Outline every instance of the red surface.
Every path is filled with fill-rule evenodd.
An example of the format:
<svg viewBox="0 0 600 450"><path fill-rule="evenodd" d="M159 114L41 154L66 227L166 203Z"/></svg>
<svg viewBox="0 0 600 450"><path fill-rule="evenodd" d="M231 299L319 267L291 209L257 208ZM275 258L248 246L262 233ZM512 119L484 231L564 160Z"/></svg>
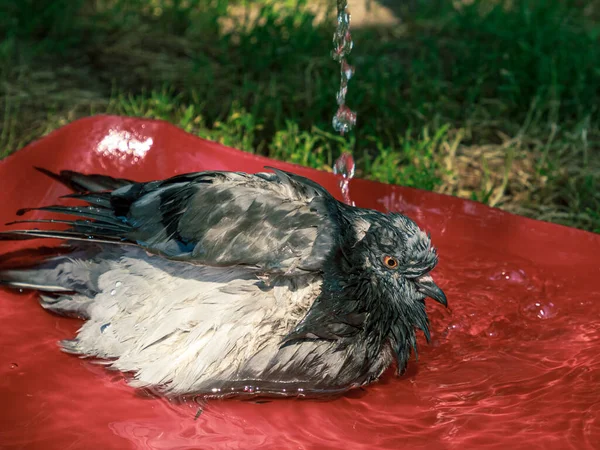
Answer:
<svg viewBox="0 0 600 450"><path fill-rule="evenodd" d="M190 448L315 448L406 448L411 449L516 448L598 448L600 441L600 236L512 215L476 203L422 191L354 179L349 191L357 206L404 211L432 234L433 243L439 248L440 264L433 274L449 298L450 310L428 303L433 333L432 344L420 343L419 362L412 360L404 378L386 377L380 382L330 402L283 400L262 404L232 400L210 402L198 420L192 420L196 409L191 405L174 405L162 399L149 398L127 386L120 377L92 363L60 352L55 342L72 336L81 322L57 317L42 310L32 295L0 290L0 447L36 449L141 448L147 449ZM33 166L108 174L142 181L168 177L178 173L211 169L259 171L269 164L312 178L340 197L336 176L257 157L188 135L168 123L115 117L95 117L74 122L0 162L1 199L0 224L14 219L17 208L53 204L67 189L33 170ZM15 246L3 243L0 254Z"/></svg>

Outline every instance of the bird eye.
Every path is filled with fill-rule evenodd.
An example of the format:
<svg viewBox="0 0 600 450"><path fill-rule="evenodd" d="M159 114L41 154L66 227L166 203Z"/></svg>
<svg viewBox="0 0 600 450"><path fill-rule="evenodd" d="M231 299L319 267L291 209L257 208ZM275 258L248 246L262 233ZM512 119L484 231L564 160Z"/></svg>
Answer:
<svg viewBox="0 0 600 450"><path fill-rule="evenodd" d="M398 266L398 261L396 258L389 256L385 256L383 259L383 261L386 267L390 269L396 269Z"/></svg>

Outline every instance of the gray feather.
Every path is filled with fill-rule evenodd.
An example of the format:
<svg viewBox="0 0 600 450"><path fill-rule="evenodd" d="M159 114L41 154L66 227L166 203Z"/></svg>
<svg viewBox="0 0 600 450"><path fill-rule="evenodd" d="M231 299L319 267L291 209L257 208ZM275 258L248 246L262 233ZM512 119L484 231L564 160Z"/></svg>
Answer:
<svg viewBox="0 0 600 450"><path fill-rule="evenodd" d="M333 247L337 223L329 214L330 205L336 201L318 185L302 177L274 169L275 173L250 174L227 172L209 172L181 175L159 182L124 184L126 180L118 180L122 186L111 192L74 194L68 197L88 202L91 206L53 206L20 210L19 214L37 210L77 216L87 219L67 222L72 226L65 231L18 230L0 235L0 239L52 237L62 239L91 240L107 243L131 243L168 258L215 266L247 265L268 272L296 274L319 270ZM84 175L71 174L67 184L95 187L95 179L86 184Z"/></svg>

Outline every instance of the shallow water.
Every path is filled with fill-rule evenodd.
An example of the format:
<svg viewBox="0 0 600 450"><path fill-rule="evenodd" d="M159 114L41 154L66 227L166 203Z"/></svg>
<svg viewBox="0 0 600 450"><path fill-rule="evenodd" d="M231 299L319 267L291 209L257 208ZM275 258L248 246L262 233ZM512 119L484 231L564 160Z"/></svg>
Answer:
<svg viewBox="0 0 600 450"><path fill-rule="evenodd" d="M26 430L35 432L20 442L45 446L48 438L71 436L70 424L74 421L91 434L114 433L141 448L183 448L196 445L206 448L340 448L351 442L353 448L413 448L437 443L437 448L506 448L510 446L541 448L592 448L599 437L598 428L600 373L600 324L588 320L600 314L598 298L589 299L560 274L535 267L526 261L484 248L479 252L460 252L442 245L443 256L436 278L451 300L449 312L430 301L429 308L432 325L432 341L428 346L421 338L418 361L411 361L408 374L399 379L388 373L381 382L326 403L311 401L275 401L263 404L238 401L210 401L197 421L192 420L198 406L192 403L177 405L141 394L126 386L121 376L107 372L100 366L60 353L54 341L74 334L78 321L56 318L39 309L31 295L1 296L3 319L10 321L15 338L29 341L19 349L10 349L4 359L2 390L5 404L20 404L28 394L36 399L2 419L8 425L0 435L1 442L12 444ZM82 435L82 442L89 442L90 436Z"/></svg>
<svg viewBox="0 0 600 450"><path fill-rule="evenodd" d="M80 321L56 317L40 309L32 295L0 291L0 393L4 407L0 409L0 448L54 449L105 448L179 449L190 448L406 449L520 448L597 448L600 441L600 265L600 236L520 218L470 202L429 193L356 180L351 183L352 196L358 205L404 211L432 233L433 243L439 248L440 263L433 276L449 297L449 310L429 300L432 340L428 345L421 336L418 361L411 360L407 374L398 378L387 372L381 381L332 401L280 400L260 404L237 400L209 401L196 421L197 404L175 404L129 388L120 374L106 371L102 366L60 352L55 342L75 333ZM78 121L0 164L0 177L8 181L6 203L0 211L1 222L14 218L5 209L25 205L16 195L28 197L30 206L51 201L65 192L39 174L24 183L23 176L33 164L56 170L65 167L142 179L167 177L171 172L212 168L257 171L266 163L289 170L291 166L243 154L194 138L164 123L113 118ZM124 129L154 142L143 160L128 165L126 160L90 150L109 130ZM336 176L294 167L297 172L315 179L334 192L339 181ZM0 253L10 248L3 243Z"/></svg>

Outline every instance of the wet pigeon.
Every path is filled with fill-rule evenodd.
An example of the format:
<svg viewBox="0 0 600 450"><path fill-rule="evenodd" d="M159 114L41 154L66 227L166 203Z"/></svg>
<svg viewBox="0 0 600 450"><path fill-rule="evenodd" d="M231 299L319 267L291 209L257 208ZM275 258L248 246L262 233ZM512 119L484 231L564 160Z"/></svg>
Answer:
<svg viewBox="0 0 600 450"><path fill-rule="evenodd" d="M416 348L416 328L430 338L424 299L429 296L446 306L446 297L429 275L438 259L429 237L404 215L357 208L337 201L321 186L301 176L275 169L270 173L203 172L180 175L165 180L143 183L66 171L56 174L38 169L70 187L75 193L69 196L86 206L50 206L37 209L77 217L71 221L51 220L68 224L67 230L21 230L0 232L0 239L63 238L67 243L34 267L15 267L5 255L0 284L39 291L41 306L53 312L87 319L75 338L61 342L64 351L101 360L114 369L133 374L129 383L171 396L191 394L230 396L244 393L287 396L333 394L370 383L395 362L400 374L405 370L412 349ZM16 223L50 221L34 220Z"/></svg>

